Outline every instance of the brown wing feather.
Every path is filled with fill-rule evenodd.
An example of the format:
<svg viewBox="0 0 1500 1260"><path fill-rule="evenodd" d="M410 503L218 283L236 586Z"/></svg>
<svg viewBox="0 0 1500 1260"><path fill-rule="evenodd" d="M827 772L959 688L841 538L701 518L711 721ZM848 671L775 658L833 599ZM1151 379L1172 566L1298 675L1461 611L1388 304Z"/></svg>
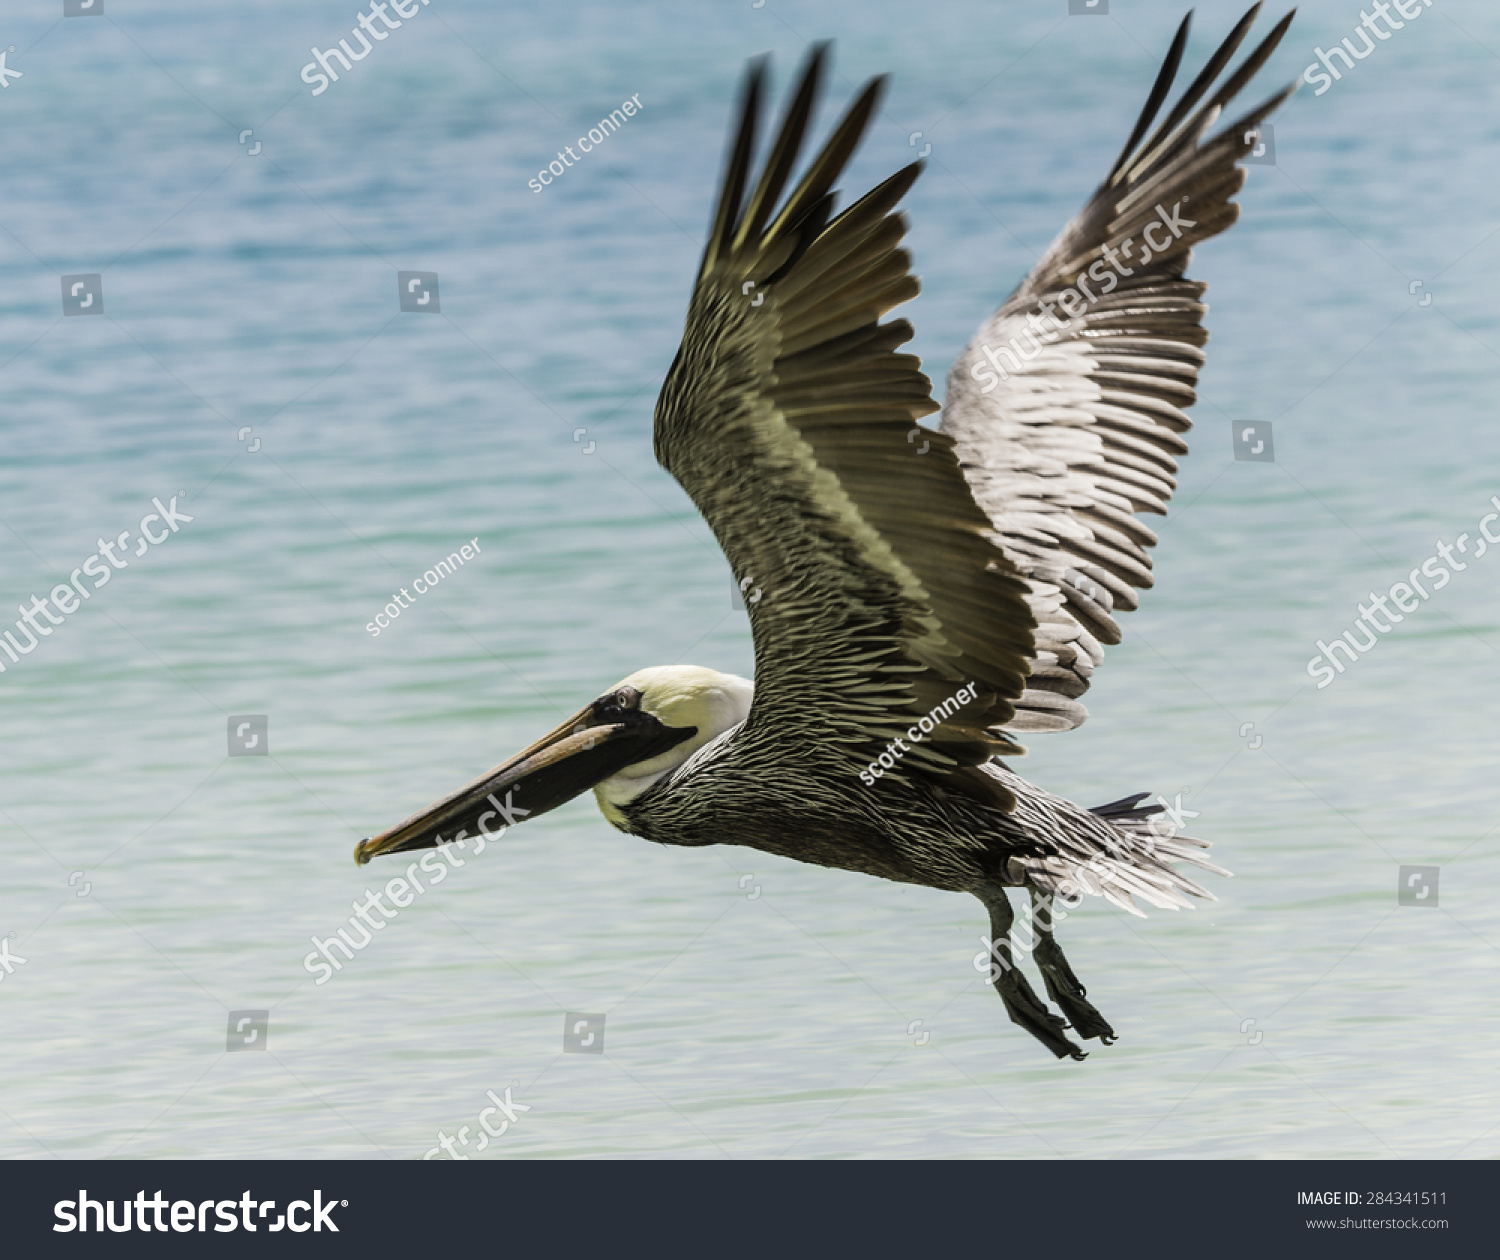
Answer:
<svg viewBox="0 0 1500 1260"><path fill-rule="evenodd" d="M1184 277L1193 245L1231 226L1240 210L1230 199L1242 186L1246 171L1237 164L1255 144L1254 129L1295 90L1287 87L1211 139L1203 140L1222 109L1269 57L1292 19L1289 13L1217 90L1209 91L1245 37L1260 5L1247 13L1160 125L1142 141L1169 91L1186 42L1188 22L1182 24L1131 137L1105 181L959 358L950 374L942 430L951 436L975 496L991 520L993 545L1029 579L1028 601L1039 625L1034 670L1008 729L1019 732L1071 729L1087 718L1081 697L1107 645L1121 641L1113 612L1137 607L1136 590L1150 588L1154 535L1135 514L1165 514L1189 417L1205 342L1203 284Z"/></svg>
<svg viewBox="0 0 1500 1260"><path fill-rule="evenodd" d="M879 98L880 79L868 85L772 219L807 119L826 50L815 48L764 172L742 211L764 67L751 66L739 127L679 352L656 407L655 444L658 459L683 485L716 534L736 574L753 579L763 596L749 606L756 651L756 693L747 731L805 746L855 774L934 709L945 710L892 774L927 774L1010 807L1010 793L973 767L998 752L1020 752L997 728L1011 720L1031 662L1034 624L1016 567L988 543L989 520L975 503L948 437L913 427L916 419L937 410L918 358L897 351L913 334L905 319L881 323L882 315L919 292L901 241L906 223L895 207L920 172L920 163L899 171L830 221L833 184L857 146ZM972 684L974 699L950 710L947 703Z"/></svg>

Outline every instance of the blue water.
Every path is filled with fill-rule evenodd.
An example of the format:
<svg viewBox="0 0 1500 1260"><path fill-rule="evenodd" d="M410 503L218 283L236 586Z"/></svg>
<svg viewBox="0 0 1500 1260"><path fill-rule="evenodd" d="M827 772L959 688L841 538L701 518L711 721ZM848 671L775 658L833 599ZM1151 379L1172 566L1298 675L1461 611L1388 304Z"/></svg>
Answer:
<svg viewBox="0 0 1500 1260"><path fill-rule="evenodd" d="M934 380L1112 161L1171 35L1178 5L1070 19L1065 2L518 6L434 0L316 98L298 72L355 24L348 3L182 6L146 0L80 20L37 0L3 15L10 78L0 105L0 596L27 604L167 500L193 519L136 557L0 680L0 931L15 962L1 980L0 1154L12 1157L282 1156L416 1158L476 1119L492 1089L532 1108L476 1156L1427 1157L1500 1155L1496 716L1500 709L1500 559L1478 559L1323 691L1304 672L1315 645L1350 627L1358 605L1475 525L1500 487L1497 189L1500 14L1480 0L1439 0L1319 97L1306 88L1275 122L1276 164L1251 167L1239 226L1198 251L1213 336L1190 458L1157 554L1158 581L1096 679L1083 730L1033 740L1026 775L1087 804L1147 788L1181 801L1234 880L1212 880L1218 903L1139 921L1094 902L1062 928L1072 961L1122 1039L1083 1064L1057 1063L1014 1027L971 964L985 921L972 899L798 865L740 848L666 851L613 832L586 798L513 832L420 896L324 985L302 963L398 865L354 866L351 846L512 753L634 668L680 660L750 674L749 629L711 535L649 450L651 407L678 340L740 65L769 48L782 78L811 38L838 38L832 113L867 74L892 71L891 94L844 187L858 192L931 143L930 168L908 200L923 295L906 310ZM1256 86L1259 100L1359 22L1354 0L1314 0ZM559 149L634 94L641 111L541 194L526 185ZM398 589L472 538L480 552L375 638L365 628ZM103 317L62 315L60 275L101 274ZM1230 421L1273 422L1275 463L1234 461ZM399 312L396 271L438 272L440 312ZM226 757L229 717L266 715L269 756ZM1401 864L1440 867L1437 906L1396 904ZM603 1055L562 1053L568 1012L605 1016ZM1193 70L1240 5L1199 4ZM229 1014L269 1011L250 1053L226 1053Z"/></svg>

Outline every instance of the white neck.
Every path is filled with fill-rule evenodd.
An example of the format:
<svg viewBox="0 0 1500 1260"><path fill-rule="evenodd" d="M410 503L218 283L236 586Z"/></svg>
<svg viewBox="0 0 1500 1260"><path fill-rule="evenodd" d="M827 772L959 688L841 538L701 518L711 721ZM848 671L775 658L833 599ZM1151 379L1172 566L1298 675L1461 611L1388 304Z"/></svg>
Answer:
<svg viewBox="0 0 1500 1260"><path fill-rule="evenodd" d="M646 761L626 767L594 787L595 797L605 818L617 827L623 824L622 807L686 763L688 759L712 741L743 723L750 711L754 685L744 678L686 666L642 670L624 681L642 692L642 708L671 728L696 727L696 733L668 751Z"/></svg>

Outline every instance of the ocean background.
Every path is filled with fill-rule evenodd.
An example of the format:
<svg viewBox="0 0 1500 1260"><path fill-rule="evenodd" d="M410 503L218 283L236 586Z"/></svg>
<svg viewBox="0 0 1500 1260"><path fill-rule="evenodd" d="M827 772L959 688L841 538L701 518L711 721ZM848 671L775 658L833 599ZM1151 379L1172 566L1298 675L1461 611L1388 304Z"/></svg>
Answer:
<svg viewBox="0 0 1500 1260"><path fill-rule="evenodd" d="M1209 879L1218 902L1138 920L1091 899L1060 930L1073 965L1122 1038L1083 1063L1057 1062L1010 1022L972 963L987 922L974 899L800 865L737 847L662 849L613 831L587 797L507 835L419 898L324 985L302 962L398 864L354 865L352 846L499 762L637 667L680 661L751 674L749 626L708 529L650 451L651 408L678 341L743 62L771 50L779 92L812 39L838 41L823 130L868 75L891 72L890 94L842 188L854 196L931 144L930 167L907 200L922 295L904 309L934 381L1088 194L1123 142L1185 5L1114 0L1110 15L1068 16L1067 0L526 6L433 0L318 97L298 72L354 26L355 5L316 0L207 5L107 0L102 17L63 18L63 0L10 0L0 33L11 71L0 101L0 598L24 606L172 495L192 520L124 569L0 679L0 935L15 962L0 979L0 1156L417 1158L469 1125L469 1157L1463 1158L1500 1156L1500 774L1500 556L1478 559L1323 691L1305 666L1367 600L1475 525L1499 490L1500 10L1482 0L1437 0L1319 97L1306 86L1274 122L1275 163L1251 166L1239 226L1200 249L1191 274L1209 282L1211 345L1179 494L1158 530L1157 581L1094 681L1084 729L1031 740L1023 774L1086 805L1146 789L1182 803L1233 879ZM1359 23L1356 0L1312 0L1241 106L1267 96ZM481 553L375 638L365 629L396 590L473 537ZM540 194L527 184L559 149L636 93L641 112ZM1243 5L1199 2L1185 83ZM101 274L103 316L64 317L60 276ZM398 310L396 271L438 272L440 312ZM477 1114L506 1089L531 1109L479 1152ZM1236 462L1231 424L1272 422L1275 462ZM227 722L265 714L270 755L227 757ZM1437 905L1398 906L1401 865L1440 867ZM603 1054L563 1053L566 1014L604 1015ZM252 1052L227 1052L230 1012L269 1012Z"/></svg>

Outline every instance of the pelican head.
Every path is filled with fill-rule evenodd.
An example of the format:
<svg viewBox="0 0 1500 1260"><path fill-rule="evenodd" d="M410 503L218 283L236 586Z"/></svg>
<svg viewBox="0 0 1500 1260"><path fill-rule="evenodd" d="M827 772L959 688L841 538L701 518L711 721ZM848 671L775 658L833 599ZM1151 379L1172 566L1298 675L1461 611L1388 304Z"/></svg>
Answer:
<svg viewBox="0 0 1500 1260"><path fill-rule="evenodd" d="M433 847L542 815L593 787L603 815L617 826L624 820L620 808L684 762L701 747L746 719L753 687L746 679L695 666L660 666L638 670L529 747L476 780L391 829L356 846L355 856L360 865L379 855Z"/></svg>

